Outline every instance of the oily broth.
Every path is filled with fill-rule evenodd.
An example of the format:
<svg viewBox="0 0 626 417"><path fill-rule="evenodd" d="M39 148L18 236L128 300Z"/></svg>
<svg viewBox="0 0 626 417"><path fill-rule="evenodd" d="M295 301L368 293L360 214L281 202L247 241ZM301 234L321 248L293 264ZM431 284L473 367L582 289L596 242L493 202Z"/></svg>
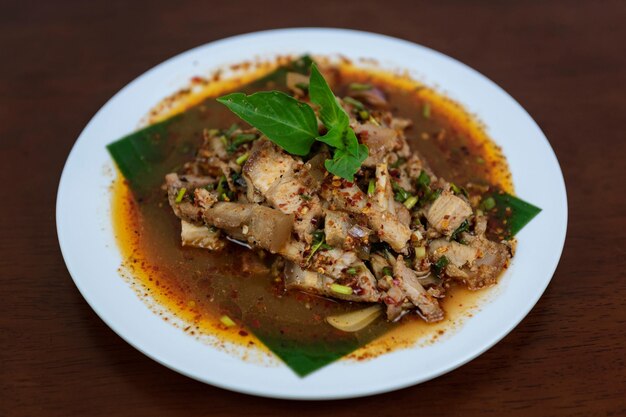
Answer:
<svg viewBox="0 0 626 417"><path fill-rule="evenodd" d="M358 304L336 301L295 291L285 292L280 278L270 273L271 256L260 256L255 252L230 243L220 252L182 247L180 243L180 222L173 214L162 189L157 189L137 200L119 174L113 189L113 217L117 240L125 260L123 267L130 272L132 282L146 299L164 306L174 315L189 324L183 329L190 334L216 334L219 338L241 345L262 346L250 330L306 342L355 340L361 343L377 340L349 356L356 359L365 359L396 348L410 346L417 340L433 341L458 325L476 310L488 291L472 292L452 286L442 304L447 319L437 324L427 324L414 314L405 316L399 323L388 323L381 318L360 332L342 333L324 322L324 317L361 308ZM410 146L426 159L435 173L459 184L470 182L495 185L506 191L513 191L506 163L499 150L487 137L481 127L457 105L430 90L389 74L361 71L346 63L332 70L333 88L340 94L346 93L349 82L369 82L385 90L396 115L413 119L413 125L407 132ZM228 127L235 119L221 109L209 108L191 121L201 127ZM218 320L226 314L238 324L229 328ZM423 106L427 100L431 108L429 119L423 116ZM184 140L184 132L180 132L180 141ZM177 108L185 109L184 103ZM190 126L189 132L197 130Z"/></svg>

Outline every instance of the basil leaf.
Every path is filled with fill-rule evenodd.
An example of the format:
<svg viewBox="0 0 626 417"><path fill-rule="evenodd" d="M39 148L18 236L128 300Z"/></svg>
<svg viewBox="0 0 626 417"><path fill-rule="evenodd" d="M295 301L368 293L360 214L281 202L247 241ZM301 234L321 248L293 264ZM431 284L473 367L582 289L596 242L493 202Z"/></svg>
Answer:
<svg viewBox="0 0 626 417"><path fill-rule="evenodd" d="M234 113L242 119L260 131L272 141L291 154L300 155L308 154L312 145L319 134L318 130L317 119L313 110L309 105L305 104L284 93L276 91L258 92L248 96L243 93L234 93L217 98L217 101L225 105Z"/></svg>
<svg viewBox="0 0 626 417"><path fill-rule="evenodd" d="M339 148L346 148L351 154L356 156L358 149L358 141L354 132L352 129L346 126L335 126L328 131L325 135L315 138L317 140L327 144L332 147Z"/></svg>
<svg viewBox="0 0 626 417"><path fill-rule="evenodd" d="M317 68L316 64L312 64L309 85L309 95L311 102L320 106L319 116L322 122L329 130L335 127L347 127L349 123L349 118L346 112L339 104L335 96L324 78Z"/></svg>
<svg viewBox="0 0 626 417"><path fill-rule="evenodd" d="M355 173L359 170L362 163L368 156L368 150L367 145L359 144L355 153L355 154L350 153L347 149L343 148L336 149L334 153L333 158L325 161L325 168L332 174L343 178L349 181L353 181Z"/></svg>

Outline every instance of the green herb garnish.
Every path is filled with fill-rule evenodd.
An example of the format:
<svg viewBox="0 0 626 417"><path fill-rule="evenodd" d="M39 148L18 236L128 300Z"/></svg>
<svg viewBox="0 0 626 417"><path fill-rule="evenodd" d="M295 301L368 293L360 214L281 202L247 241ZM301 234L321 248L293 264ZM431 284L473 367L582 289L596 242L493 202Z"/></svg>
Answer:
<svg viewBox="0 0 626 417"><path fill-rule="evenodd" d="M249 153L247 152L237 158L235 162L236 162L237 165L241 165L245 163L249 157Z"/></svg>
<svg viewBox="0 0 626 417"><path fill-rule="evenodd" d="M318 250L323 249L332 249L332 247L325 243L325 234L323 230L317 230L312 233L313 241L311 247L311 251L306 260L307 264L312 257Z"/></svg>
<svg viewBox="0 0 626 417"><path fill-rule="evenodd" d="M272 141L290 153L302 156L308 154L313 143L318 135L317 120L312 108L305 104L282 92L275 91L260 92L249 95L242 93L234 93L217 98L217 101L225 105L235 114L259 130Z"/></svg>
<svg viewBox="0 0 626 417"><path fill-rule="evenodd" d="M183 187L179 190L175 199L175 203L179 204L180 202L181 204L182 200L186 193L187 189Z"/></svg>
<svg viewBox="0 0 626 417"><path fill-rule="evenodd" d="M415 206L418 201L418 197L416 196L410 196L403 203L406 208L410 210L411 209Z"/></svg>
<svg viewBox="0 0 626 417"><path fill-rule="evenodd" d="M418 185L424 187L428 187L431 181L429 175L423 170L422 170L417 180Z"/></svg>
<svg viewBox="0 0 626 417"><path fill-rule="evenodd" d="M354 82L349 84L349 89L353 91L367 91L372 89L372 85L363 83L358 83Z"/></svg>
<svg viewBox="0 0 626 417"><path fill-rule="evenodd" d="M384 266L382 270L383 276L393 276L393 274L392 269L388 266Z"/></svg>
<svg viewBox="0 0 626 417"><path fill-rule="evenodd" d="M356 108L360 110L364 110L365 108L364 104L361 102L351 97L348 96L343 98L343 101L350 104Z"/></svg>
<svg viewBox="0 0 626 417"><path fill-rule="evenodd" d="M330 285L331 292L332 291L339 294L350 295L353 293L353 289L351 287L334 283Z"/></svg>
<svg viewBox="0 0 626 417"><path fill-rule="evenodd" d="M354 132L349 126L349 116L338 103L337 99L316 66L312 64L308 88L311 101L319 106L319 116L327 131L324 136L319 135L315 113L311 107L282 92L275 91L254 93L248 96L242 93L235 93L220 97L216 100L225 105L234 113L260 131L272 141L289 153L302 156L307 155L316 139L330 146L333 151L333 159L325 160L325 167L330 173L351 181L368 155L367 146L359 144Z"/></svg>
<svg viewBox="0 0 626 417"><path fill-rule="evenodd" d="M375 181L372 179L370 179L368 184L367 195L371 197L374 195L375 191Z"/></svg>
<svg viewBox="0 0 626 417"><path fill-rule="evenodd" d="M351 267L346 270L346 272L350 275L356 275L357 271L358 270L354 267Z"/></svg>
<svg viewBox="0 0 626 417"><path fill-rule="evenodd" d="M431 115L431 111L430 104L428 103L424 103L422 111L422 114L424 118L429 119Z"/></svg>
<svg viewBox="0 0 626 417"><path fill-rule="evenodd" d="M245 143L251 142L257 139L259 137L255 134L240 134L236 136L235 137L231 143L227 148L227 153L232 153L236 151L238 147Z"/></svg>
<svg viewBox="0 0 626 417"><path fill-rule="evenodd" d="M440 276L444 269L449 263L449 259L445 256L441 256L432 266L432 269L435 274L435 275Z"/></svg>
<svg viewBox="0 0 626 417"><path fill-rule="evenodd" d="M466 218L452 234L450 237L450 240L456 240L460 233L467 231L469 228L469 222Z"/></svg>
<svg viewBox="0 0 626 417"><path fill-rule="evenodd" d="M394 193L394 199L399 202L405 202L411 195L410 193L400 186L397 182L393 181L391 181L392 186Z"/></svg>
<svg viewBox="0 0 626 417"><path fill-rule="evenodd" d="M481 205L485 211L488 211L492 209L496 206L496 203L493 197L488 197L482 201Z"/></svg>

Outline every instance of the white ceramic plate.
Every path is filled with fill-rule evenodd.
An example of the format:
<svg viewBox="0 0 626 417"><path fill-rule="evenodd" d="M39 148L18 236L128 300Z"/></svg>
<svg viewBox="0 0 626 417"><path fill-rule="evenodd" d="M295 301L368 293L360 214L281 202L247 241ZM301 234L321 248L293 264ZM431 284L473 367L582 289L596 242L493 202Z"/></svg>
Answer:
<svg viewBox="0 0 626 417"><path fill-rule="evenodd" d="M100 109L80 135L67 160L59 186L56 212L59 241L67 267L81 293L98 315L126 341L153 359L185 375L227 389L263 396L294 399L329 399L355 397L384 392L423 382L456 368L487 350L514 328L527 314L545 290L555 270L563 248L567 222L566 190L557 159L546 138L533 120L516 101L494 83L460 62L427 48L405 41L376 34L344 30L315 28L276 30L242 35L201 46L170 59L145 73L125 87ZM447 95L461 103L485 123L489 134L502 148L509 162L517 194L544 210L518 234L519 244L516 257L502 278L498 295L453 335L430 346L401 350L364 362L339 361L301 379L284 365L270 367L248 362L199 342L153 314L118 275L121 257L114 239L110 216L110 178L102 167L114 166L104 146L137 128L139 122L156 103L186 85L190 78L220 67L253 58L308 53L324 55L341 54L351 59L376 58L383 68L408 70L412 77L443 89Z"/></svg>

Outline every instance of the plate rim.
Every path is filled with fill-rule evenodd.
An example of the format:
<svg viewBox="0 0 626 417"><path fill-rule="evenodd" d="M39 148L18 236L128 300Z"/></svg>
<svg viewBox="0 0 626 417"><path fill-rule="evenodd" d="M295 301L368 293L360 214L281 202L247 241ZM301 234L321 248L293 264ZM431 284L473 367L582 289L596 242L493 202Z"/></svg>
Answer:
<svg viewBox="0 0 626 417"><path fill-rule="evenodd" d="M377 33L336 28L286 28L253 32L233 36L202 44L169 58L144 72L127 84L109 99L93 116L79 135L70 152L64 165L58 187L55 217L59 242L64 261L74 283L83 297L103 322L124 340L136 349L157 362L177 372L199 381L233 391L265 397L287 399L320 400L354 398L388 392L424 382L451 371L474 359L495 345L520 324L540 299L553 277L563 252L567 231L568 215L567 192L561 168L555 153L545 135L535 121L518 102L503 89L481 73L452 57L414 42ZM70 162L79 142L91 124L108 105L143 78L157 71L165 65L209 46L225 42L242 41L261 35L288 36L296 32L313 34L320 33L350 34L360 36L372 36L417 47L432 54L443 57L479 77L503 94L528 118L541 135L556 165L560 178L556 178L563 192L562 208L564 213L562 234L558 238L558 249L551 265L544 269L549 277L525 310L519 312L506 328L488 342L440 370L425 377L396 381L357 392L347 392L334 395L325 394L317 395L285 394L247 387L204 378L176 367L134 341L131 335L126 335L107 319L105 314L94 301L75 274L70 264L71 252L64 241L63 218L63 189L68 180ZM220 63L219 56L215 62Z"/></svg>

